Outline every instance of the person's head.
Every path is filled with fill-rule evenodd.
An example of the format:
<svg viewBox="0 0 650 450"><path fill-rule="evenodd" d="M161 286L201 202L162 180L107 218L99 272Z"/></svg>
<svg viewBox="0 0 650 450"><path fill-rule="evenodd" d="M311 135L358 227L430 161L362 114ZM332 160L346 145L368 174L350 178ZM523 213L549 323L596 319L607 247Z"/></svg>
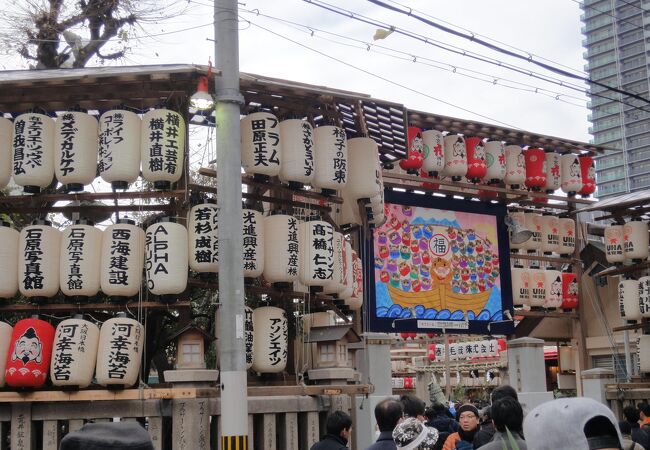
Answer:
<svg viewBox="0 0 650 450"><path fill-rule="evenodd" d="M402 418L403 412L402 404L398 401L394 399L388 398L377 404L374 411L375 417L380 432L392 431Z"/></svg>
<svg viewBox="0 0 650 450"><path fill-rule="evenodd" d="M140 424L132 422L111 422L107 423L88 423L78 430L68 434L61 440L59 450L125 450L130 449L153 450L154 446L148 433Z"/></svg>
<svg viewBox="0 0 650 450"><path fill-rule="evenodd" d="M433 450L439 438L439 432L434 428L425 426L422 422L415 418L407 418L396 426L392 433L393 439L398 450Z"/></svg>
<svg viewBox="0 0 650 450"><path fill-rule="evenodd" d="M416 396L411 394L405 394L400 397L400 401L402 405L403 409L404 416L409 417L417 418L418 420L425 421L426 417L424 416L425 410L425 402Z"/></svg>
<svg viewBox="0 0 650 450"><path fill-rule="evenodd" d="M637 405L639 411L640 417L641 420L645 420L649 418L650 418L650 404L646 403L647 402L642 402Z"/></svg>
<svg viewBox="0 0 650 450"><path fill-rule="evenodd" d="M616 425L617 421L611 410L601 403L586 397L562 398L543 403L529 412L524 421L523 430L528 450L622 450L620 431Z"/></svg>
<svg viewBox="0 0 650 450"><path fill-rule="evenodd" d="M481 424L488 423L492 421L491 412L491 407L489 406L485 406L480 412L480 420Z"/></svg>
<svg viewBox="0 0 650 450"><path fill-rule="evenodd" d="M639 422L640 418L640 413L638 409L633 406L626 406L623 410L623 414L627 422L631 424L636 424Z"/></svg>
<svg viewBox="0 0 650 450"><path fill-rule="evenodd" d="M342 411L334 411L327 417L326 422L326 432L331 435L338 436L348 441L350 437L350 432L352 425L352 421L350 416L346 413Z"/></svg>
<svg viewBox="0 0 650 450"><path fill-rule="evenodd" d="M462 430L466 432L472 431L478 428L479 422L479 411L474 405L470 404L463 404L457 411L457 419L459 423Z"/></svg>
<svg viewBox="0 0 650 450"><path fill-rule="evenodd" d="M619 421L619 429L622 435L625 436L631 435L632 429L631 423L626 420L622 421Z"/></svg>
<svg viewBox="0 0 650 450"><path fill-rule="evenodd" d="M522 431L523 419L523 411L519 402L513 398L509 397L503 397L494 402L491 407L491 414L492 420L497 431L501 432L505 432L506 428L512 432L518 432Z"/></svg>
<svg viewBox="0 0 650 450"><path fill-rule="evenodd" d="M491 404L502 398L507 397L513 398L514 400L518 401L518 395L516 391L512 386L508 385L497 386L491 393L490 396L490 400Z"/></svg>
<svg viewBox="0 0 650 450"><path fill-rule="evenodd" d="M439 402L434 402L431 407L431 408L436 415L444 414L448 411L447 407L443 404Z"/></svg>

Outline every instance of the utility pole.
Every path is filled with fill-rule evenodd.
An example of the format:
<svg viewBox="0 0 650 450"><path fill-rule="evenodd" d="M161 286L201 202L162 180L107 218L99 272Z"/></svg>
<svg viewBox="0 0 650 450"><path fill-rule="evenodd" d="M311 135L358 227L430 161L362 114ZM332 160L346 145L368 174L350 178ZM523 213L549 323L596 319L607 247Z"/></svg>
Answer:
<svg viewBox="0 0 650 450"><path fill-rule="evenodd" d="M220 316L218 337L220 349L221 431L221 449L248 450L248 436L247 374L245 364L244 321L244 287L242 257L242 203L240 137L240 108L244 100L239 89L238 5L236 0L215 0L214 20L215 28L215 65L222 73L215 75L217 167L217 198L219 209L219 288Z"/></svg>

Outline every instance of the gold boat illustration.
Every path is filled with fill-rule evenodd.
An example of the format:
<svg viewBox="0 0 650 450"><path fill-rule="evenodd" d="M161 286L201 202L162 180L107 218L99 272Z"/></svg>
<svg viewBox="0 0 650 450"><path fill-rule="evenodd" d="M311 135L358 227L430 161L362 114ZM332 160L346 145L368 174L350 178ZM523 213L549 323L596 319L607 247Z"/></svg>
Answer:
<svg viewBox="0 0 650 450"><path fill-rule="evenodd" d="M459 310L464 311L472 311L477 315L483 310L488 300L491 293L491 288L475 294L464 294L454 293L449 285L445 284L438 284L428 291L412 292L406 292L388 284L389 293L393 303L405 307L409 308L421 305L428 309L434 309L438 311L446 309L452 312Z"/></svg>

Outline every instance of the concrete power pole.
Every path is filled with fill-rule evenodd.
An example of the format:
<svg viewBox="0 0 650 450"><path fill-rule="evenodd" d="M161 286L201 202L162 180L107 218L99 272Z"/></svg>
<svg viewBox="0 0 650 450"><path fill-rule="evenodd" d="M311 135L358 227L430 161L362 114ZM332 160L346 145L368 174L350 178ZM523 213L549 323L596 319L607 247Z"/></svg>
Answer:
<svg viewBox="0 0 650 450"><path fill-rule="evenodd" d="M247 373L245 363L244 320L244 287L242 257L242 203L240 137L240 108L244 100L239 90L238 4L236 0L215 0L214 20L215 26L215 64L222 74L215 76L216 97L217 189L217 199L219 207L219 289L220 315L219 329L221 397L222 412L221 416L221 449L248 450L248 435Z"/></svg>

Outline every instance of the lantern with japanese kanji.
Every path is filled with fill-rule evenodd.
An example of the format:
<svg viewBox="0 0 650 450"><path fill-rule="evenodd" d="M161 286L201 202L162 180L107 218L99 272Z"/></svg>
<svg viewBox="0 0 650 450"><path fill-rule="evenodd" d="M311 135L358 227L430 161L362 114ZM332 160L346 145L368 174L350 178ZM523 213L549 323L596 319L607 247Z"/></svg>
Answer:
<svg viewBox="0 0 650 450"><path fill-rule="evenodd" d="M642 318L650 318L650 276L645 276L640 278L639 279L639 306L640 314Z"/></svg>
<svg viewBox="0 0 650 450"><path fill-rule="evenodd" d="M333 278L334 250L334 228L328 223L320 220L316 217L311 217L299 225L300 256L299 271L299 280L303 285L320 290Z"/></svg>
<svg viewBox="0 0 650 450"><path fill-rule="evenodd" d="M10 183L13 168L12 161L12 152L13 124L10 120L0 116L0 189L4 188Z"/></svg>
<svg viewBox="0 0 650 450"><path fill-rule="evenodd" d="M538 213L534 213L525 213L524 216L525 223L525 227L532 232L532 236L524 243L524 248L529 252L534 252L540 250L542 242L542 215Z"/></svg>
<svg viewBox="0 0 650 450"><path fill-rule="evenodd" d="M624 243L623 225L608 225L604 230L605 253L607 262L612 263L622 263L625 259L625 254L623 249Z"/></svg>
<svg viewBox="0 0 650 450"><path fill-rule="evenodd" d="M193 206L188 213L189 256L189 267L194 271L198 273L204 278L209 278L211 274L218 272L219 262L218 228L218 215L219 209L214 199L208 199L201 203Z"/></svg>
<svg viewBox="0 0 650 450"><path fill-rule="evenodd" d="M648 223L639 219L634 219L631 221L626 223L623 227L623 250L626 259L637 261L648 259L649 249L649 233Z"/></svg>
<svg viewBox="0 0 650 450"><path fill-rule="evenodd" d="M147 289L153 294L160 296L161 301L175 301L178 294L184 291L187 285L188 273L188 233L186 228L182 225L174 222L172 218L163 217L160 222L152 224L147 228L145 238L145 268Z"/></svg>
<svg viewBox="0 0 650 450"><path fill-rule="evenodd" d="M488 180L489 184L496 184L505 178L506 172L506 164L505 147L502 141L490 139L484 144L487 169L485 177Z"/></svg>
<svg viewBox="0 0 650 450"><path fill-rule="evenodd" d="M335 191L343 189L346 185L348 180L348 157L347 140L344 128L331 125L323 125L314 129L314 178L312 182L313 186L321 189L324 194L333 194Z"/></svg>
<svg viewBox="0 0 650 450"><path fill-rule="evenodd" d="M141 142L142 175L145 180L153 183L155 189L164 190L169 190L172 184L180 180L183 173L183 166L185 150L186 127L184 117L177 112L166 109L154 109L145 113L142 118Z"/></svg>
<svg viewBox="0 0 650 450"><path fill-rule="evenodd" d="M422 136L422 131L420 128L410 126L407 131L408 146L406 159L400 160L399 164L402 169L407 171L407 173L415 175L419 174L419 170L422 166L424 157L424 144Z"/></svg>
<svg viewBox="0 0 650 450"><path fill-rule="evenodd" d="M638 337L637 344L637 352L639 364L639 372L644 373L650 372L650 335L642 335Z"/></svg>
<svg viewBox="0 0 650 450"><path fill-rule="evenodd" d="M275 115L267 111L253 112L240 120L241 146L241 156L242 166L246 173L255 175L259 177L266 178L279 175L281 163L281 138L279 121Z"/></svg>
<svg viewBox="0 0 650 450"><path fill-rule="evenodd" d="M99 327L90 321L84 320L80 314L73 318L67 319L59 323L55 331L54 347L50 367L51 378L53 386L84 388L91 384L95 371L100 332Z"/></svg>
<svg viewBox="0 0 650 450"><path fill-rule="evenodd" d="M460 181L462 177L466 175L468 170L466 148L464 137L456 134L450 134L444 137L443 146L445 165L443 175L450 177L454 181Z"/></svg>
<svg viewBox="0 0 650 450"><path fill-rule="evenodd" d="M636 321L641 319L639 295L639 281L632 279L621 279L618 285L618 297L620 313L622 318L628 321Z"/></svg>
<svg viewBox="0 0 650 450"><path fill-rule="evenodd" d="M561 158L560 154L554 151L550 150L546 150L545 156L546 166L546 182L544 188L547 194L553 194L554 191L560 188L561 184L561 180L560 165Z"/></svg>
<svg viewBox="0 0 650 450"><path fill-rule="evenodd" d="M575 220L568 218L563 218L561 217L559 221L560 239L560 246L558 251L560 255L571 255L575 252L576 238L576 229Z"/></svg>
<svg viewBox="0 0 650 450"><path fill-rule="evenodd" d="M264 270L265 254L264 248L265 242L264 218L261 212L251 209L242 209L242 225L243 247L243 272L245 278L255 278L261 276Z"/></svg>
<svg viewBox="0 0 650 450"><path fill-rule="evenodd" d="M54 176L54 132L55 124L53 119L46 115L35 113L26 113L15 118L14 122L13 145L13 179L16 184L23 187L25 193L33 194L38 193L52 183Z"/></svg>
<svg viewBox="0 0 650 450"><path fill-rule="evenodd" d="M18 268L19 248L19 238L20 234L17 230L13 229L9 223L0 220L0 242L3 242L0 246L0 298L8 299L13 297L17 294L19 285L19 272Z"/></svg>
<svg viewBox="0 0 650 450"><path fill-rule="evenodd" d="M118 313L117 317L106 320L100 330L96 368L96 380L99 385L115 388L124 388L132 386L137 382L141 363L145 335L143 326L135 319L127 318L125 313Z"/></svg>
<svg viewBox="0 0 650 450"><path fill-rule="evenodd" d="M576 273L572 272L572 268L570 265L566 272L562 272L562 302L561 309L577 309L579 298L579 287L577 275Z"/></svg>
<svg viewBox="0 0 650 450"><path fill-rule="evenodd" d="M513 301L514 306L530 306L530 291L531 285L530 272L521 265L516 265L511 269Z"/></svg>
<svg viewBox="0 0 650 450"><path fill-rule="evenodd" d="M513 189L517 189L526 181L526 170L525 159L522 148L518 145L513 144L505 146L506 172L504 179L505 184L510 186Z"/></svg>
<svg viewBox="0 0 650 450"><path fill-rule="evenodd" d="M4 387L5 383L5 371L7 360L11 339L13 329L10 325L4 322L0 322L0 388Z"/></svg>
<svg viewBox="0 0 650 450"><path fill-rule="evenodd" d="M539 191L545 187L547 179L546 174L546 163L544 150L540 148L528 148L524 153L526 174L525 185L533 191Z"/></svg>
<svg viewBox="0 0 650 450"><path fill-rule="evenodd" d="M560 308L562 304L562 273L551 266L549 266L543 271L545 277L546 295L543 307L551 309Z"/></svg>
<svg viewBox="0 0 650 450"><path fill-rule="evenodd" d="M343 259L343 265L344 263L343 271L344 277L343 281L344 289L338 296L345 301L349 301L354 291L354 252L350 243L347 239L344 240Z"/></svg>
<svg viewBox="0 0 650 450"><path fill-rule="evenodd" d="M111 184L113 189L127 189L129 185L137 180L140 172L141 153L140 149L141 119L136 113L124 110L110 110L101 115L99 122L98 170L102 179Z"/></svg>
<svg viewBox="0 0 650 450"><path fill-rule="evenodd" d="M124 301L139 294L142 280L142 275L144 264L144 231L130 219L118 219L117 223L106 228L103 233L101 252L101 260L100 269L101 277L100 284L102 292L110 297L112 301Z"/></svg>
<svg viewBox="0 0 650 450"><path fill-rule="evenodd" d="M424 143L424 158L422 166L422 170L430 176L436 177L444 170L445 164L443 145L443 133L437 130L426 130L422 132L422 136Z"/></svg>
<svg viewBox="0 0 650 450"><path fill-rule="evenodd" d="M19 289L21 293L35 303L41 303L56 295L59 290L59 267L61 236L61 232L51 226L51 222L36 220L33 224L22 229L20 233L18 265L19 269Z"/></svg>
<svg viewBox="0 0 650 450"><path fill-rule="evenodd" d="M345 264L344 260L345 256L345 237L337 231L334 231L333 246L333 263L332 270L333 274L332 279L327 281L324 286L323 292L327 294L331 294L335 297L339 296L337 295L345 290L344 280L345 278Z"/></svg>
<svg viewBox="0 0 650 450"><path fill-rule="evenodd" d="M299 188L306 184L311 184L314 177L314 152L313 129L310 123L305 120L297 118L290 118L280 122L280 137L282 144L282 155L279 176L280 180L288 182L290 187L295 188Z"/></svg>
<svg viewBox="0 0 650 450"><path fill-rule="evenodd" d="M347 299L345 299L345 304L351 311L359 310L363 304L364 289L363 282L363 267L361 259L353 249L352 253L353 275L353 294Z"/></svg>
<svg viewBox="0 0 650 450"><path fill-rule="evenodd" d="M265 249L264 250L264 268L263 273L265 280L278 286L283 286L296 280L298 276L300 254L299 229L298 220L294 217L283 213L283 210L273 210L271 215L263 219L264 223L264 235L270 237L264 240Z"/></svg>
<svg viewBox="0 0 650 450"><path fill-rule="evenodd" d="M584 198L588 197L595 192L596 186L596 173L595 164L592 156L588 154L583 154L578 157L581 171L582 181L582 188L580 191L581 196Z"/></svg>
<svg viewBox="0 0 650 450"><path fill-rule="evenodd" d="M253 313L254 333L254 340L252 370L259 373L280 373L285 369L288 357L288 323L286 315L283 309L275 307L268 306L254 309Z"/></svg>
<svg viewBox="0 0 650 450"><path fill-rule="evenodd" d="M566 153L561 156L561 189L569 196L574 196L581 191L583 186L581 170L579 159L577 155L570 153Z"/></svg>
<svg viewBox="0 0 650 450"><path fill-rule="evenodd" d="M5 368L5 383L9 386L16 388L41 388L45 383L49 369L55 330L53 326L46 322L37 318L31 318L18 321L13 328L8 351Z"/></svg>
<svg viewBox="0 0 650 450"><path fill-rule="evenodd" d="M575 371L575 350L570 346L563 345L559 347L559 353L558 358L561 372L570 372Z"/></svg>
<svg viewBox="0 0 650 450"><path fill-rule="evenodd" d="M66 191L83 191L84 186L90 184L95 179L97 168L98 147L97 145L98 123L96 118L84 112L76 111L66 111L57 118L55 128L55 140L54 149L55 153L54 166L56 178L63 185Z"/></svg>
<svg viewBox="0 0 650 450"><path fill-rule="evenodd" d="M531 265L529 269L531 281L530 292L530 307L543 307L545 304L547 296L547 289L545 271Z"/></svg>
<svg viewBox="0 0 650 450"><path fill-rule="evenodd" d="M554 252L558 253L560 245L559 228L559 219L557 216L550 214L546 214L542 216L541 222L542 226L541 237L541 251L548 255Z"/></svg>
<svg viewBox="0 0 650 450"><path fill-rule="evenodd" d="M477 183L486 176L487 170L487 165L485 151L483 144L482 138L474 136L470 136L465 138L467 161L467 171L466 176L472 183Z"/></svg>
<svg viewBox="0 0 650 450"><path fill-rule="evenodd" d="M102 231L94 227L91 222L81 219L65 229L62 234L59 265L60 273L60 287L63 294L77 302L85 300L96 295L100 288L100 250L102 243Z"/></svg>
<svg viewBox="0 0 650 450"><path fill-rule="evenodd" d="M382 188L381 177L379 166L378 148L376 143L373 139L366 137L348 139L348 169L353 176L349 177L345 189L355 202L356 207L356 200L361 199L368 201L373 197L379 195Z"/></svg>

